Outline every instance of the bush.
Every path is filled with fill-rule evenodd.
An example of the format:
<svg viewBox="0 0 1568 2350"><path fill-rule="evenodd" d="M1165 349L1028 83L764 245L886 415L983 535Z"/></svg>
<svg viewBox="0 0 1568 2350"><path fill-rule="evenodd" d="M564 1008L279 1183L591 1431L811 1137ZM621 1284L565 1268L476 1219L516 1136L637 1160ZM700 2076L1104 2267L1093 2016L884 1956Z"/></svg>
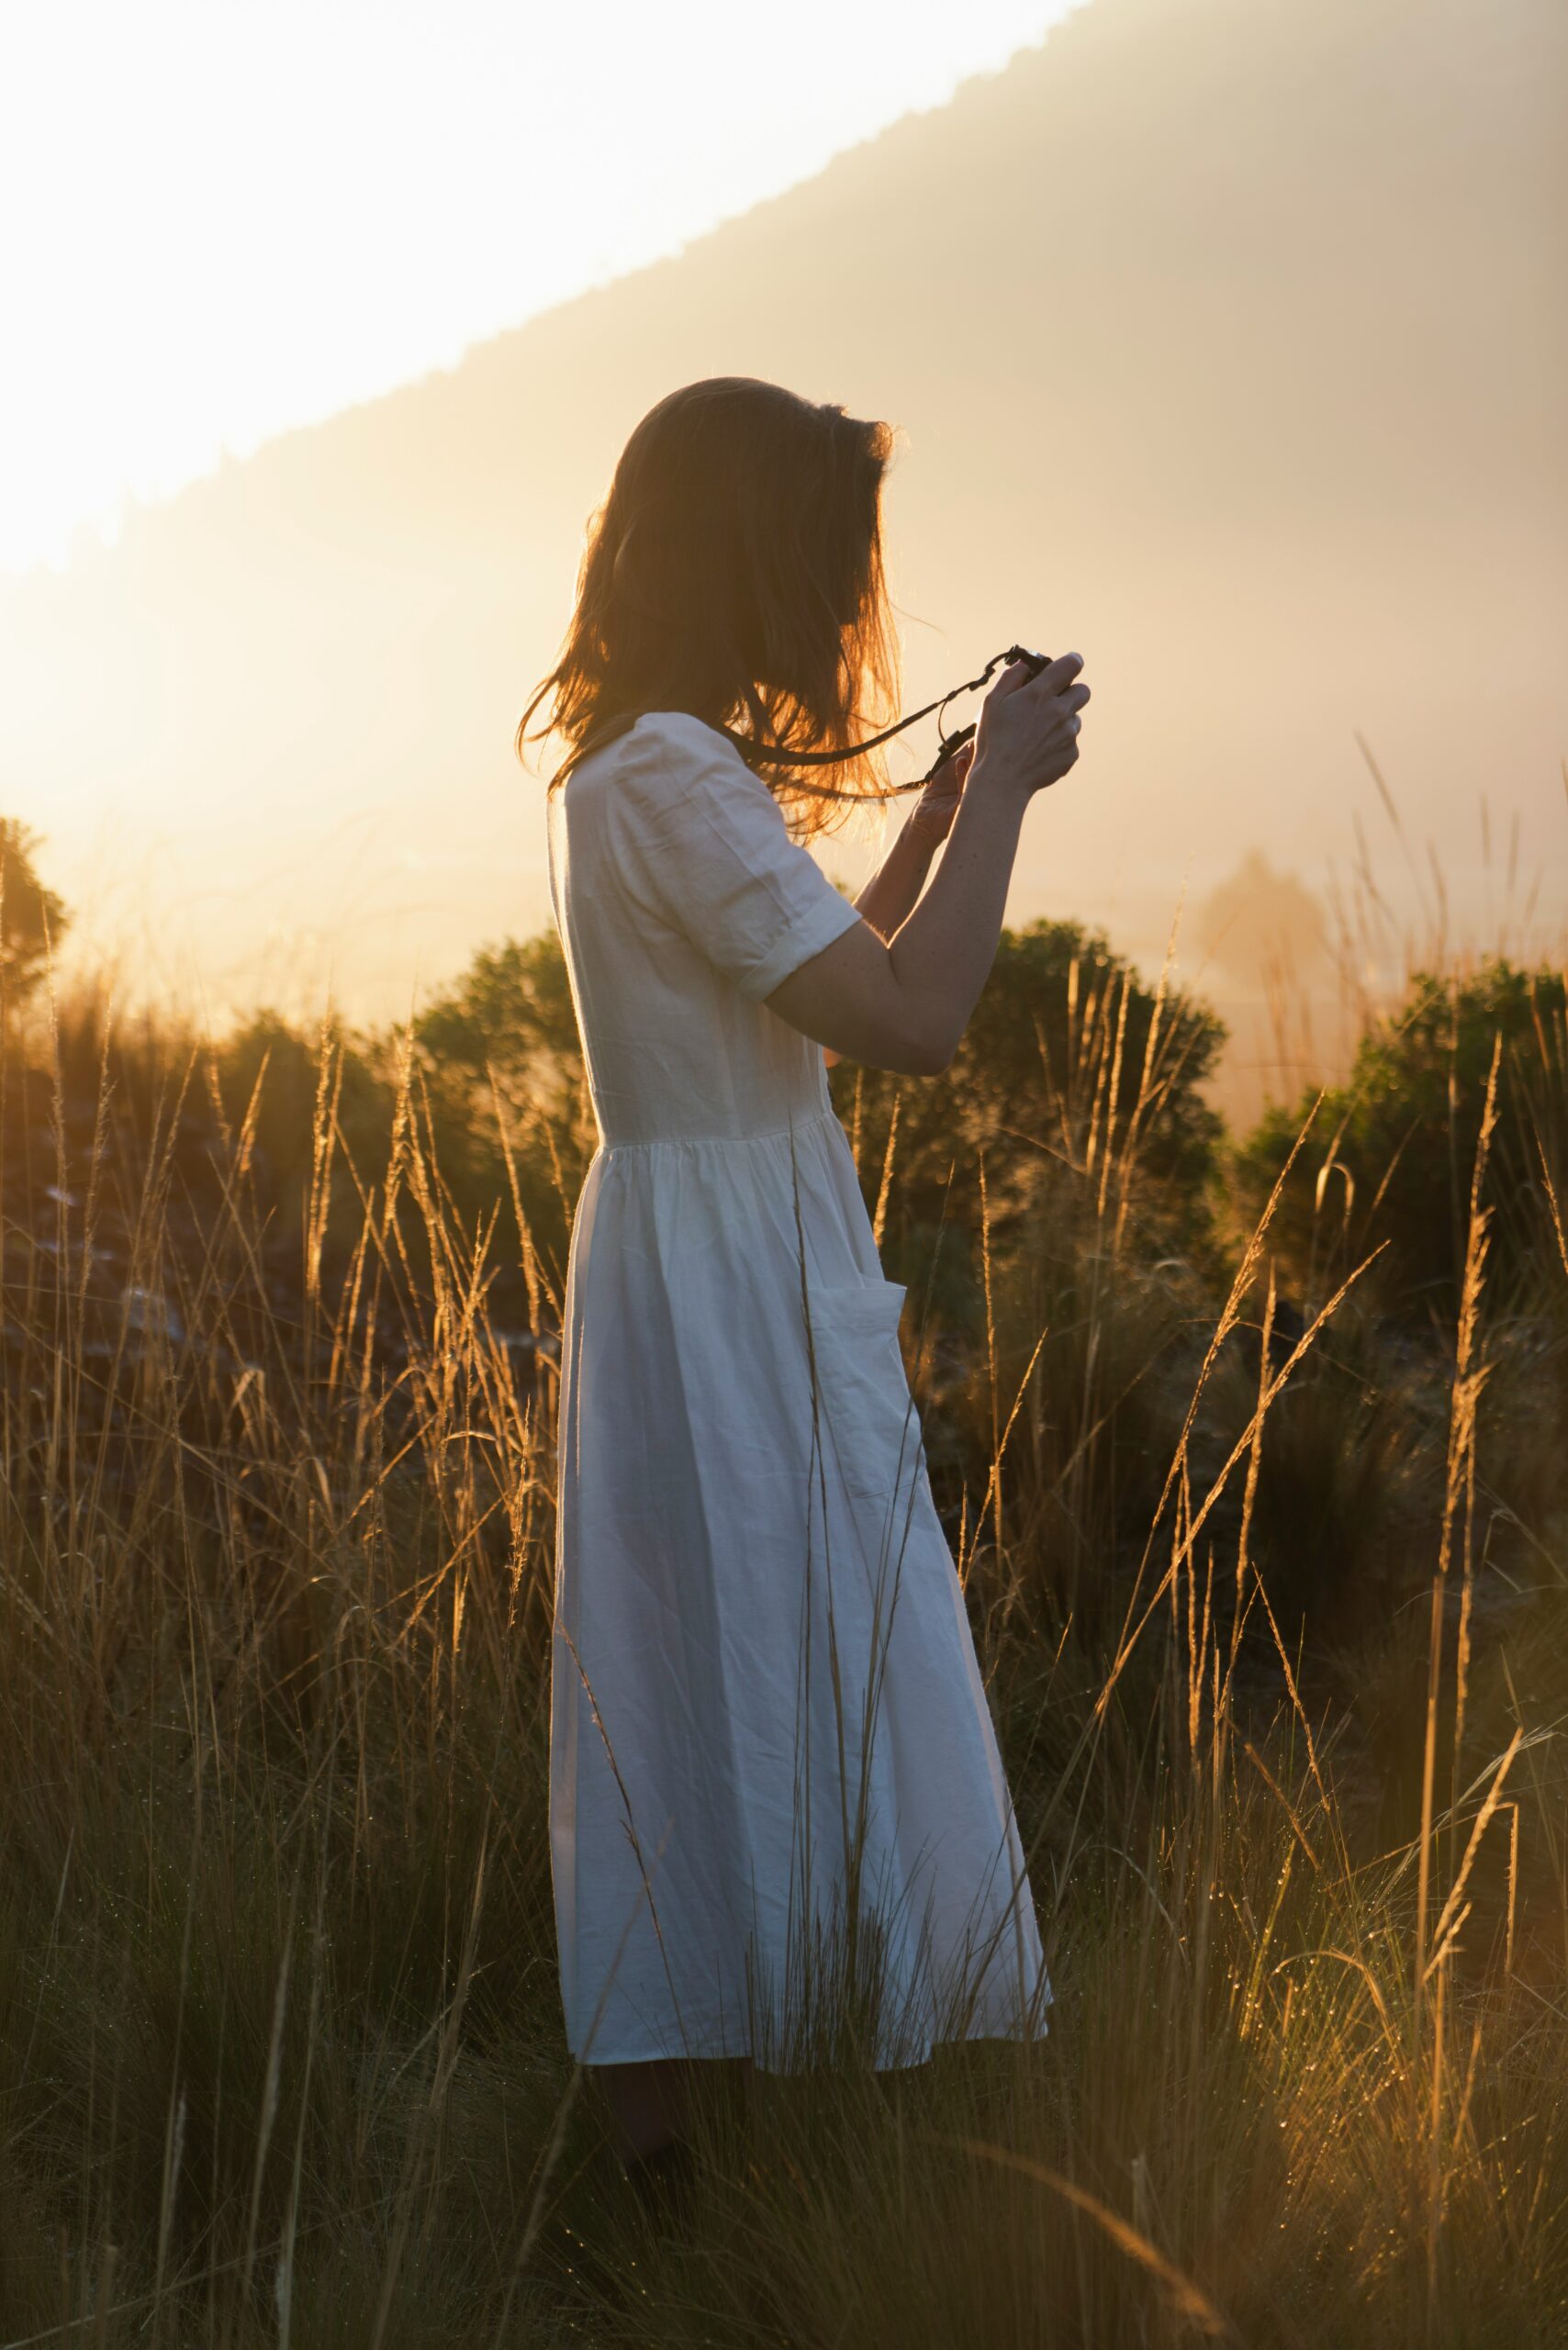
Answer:
<svg viewBox="0 0 1568 2350"><path fill-rule="evenodd" d="M521 1259L521 1290L505 1307L532 1328L559 1314L563 1295L573 1210L597 1139L566 965L559 936L554 931L480 951L464 974L414 1022L411 1034L416 1063L453 1202L469 1225L510 1200L513 1210L499 1253L508 1261Z"/></svg>
<svg viewBox="0 0 1568 2350"><path fill-rule="evenodd" d="M891 1073L837 1063L831 1078L835 1103L849 1128L869 1196L878 1199L890 1146L894 1170L884 1232L888 1270L921 1291L934 1275L934 1294L950 1318L976 1323L980 1309L982 1222L999 1253L1012 1248L1045 1196L1060 1205L1062 1175L1074 1202L1071 1213L1124 1240L1131 1228L1155 1255L1204 1253L1209 1245L1223 1123L1200 1095L1226 1033L1215 1015L1178 992L1151 990L1100 935L1070 922L1042 921L1002 934L994 967L952 1064L939 1078L914 1082Z"/></svg>
<svg viewBox="0 0 1568 2350"><path fill-rule="evenodd" d="M28 827L14 818L0 817L0 1015L20 1002L34 990L70 919L62 900L39 881L33 861L39 837Z"/></svg>
<svg viewBox="0 0 1568 2350"><path fill-rule="evenodd" d="M1401 1008L1363 1035L1348 1083L1327 1093L1277 1214L1272 1234L1276 1253L1301 1291L1317 1297L1381 1244L1386 1244L1373 1286L1394 1312L1419 1309L1450 1324L1457 1314L1468 1229L1471 1186L1495 1045L1499 1040L1496 1118L1481 1201L1491 1212L1488 1287L1498 1301L1517 1311L1536 1310L1562 1288L1559 1212L1568 1177L1568 1046L1563 974L1548 967L1525 970L1497 957L1466 975L1417 974ZM1313 1106L1310 1095L1293 1108L1272 1107L1236 1154L1236 1174L1245 1213L1258 1214Z"/></svg>

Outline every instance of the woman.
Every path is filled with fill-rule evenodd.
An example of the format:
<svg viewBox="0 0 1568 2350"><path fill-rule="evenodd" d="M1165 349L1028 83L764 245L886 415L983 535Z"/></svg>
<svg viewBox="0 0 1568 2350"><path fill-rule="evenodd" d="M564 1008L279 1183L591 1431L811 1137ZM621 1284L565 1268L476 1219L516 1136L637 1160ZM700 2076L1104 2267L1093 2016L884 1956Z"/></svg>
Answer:
<svg viewBox="0 0 1568 2350"><path fill-rule="evenodd" d="M880 552L880 497L890 431L757 380L719 377L671 393L633 431L590 530L563 655L524 710L518 749L542 700L569 748L547 797L551 882L600 1136L573 1224L561 1361L558 1539L551 1714L551 1858L568 2047L605 2082L628 2168L679 2141L690 2065L728 2059L793 2071L828 2046L835 2018L865 2019L879 2067L923 2062L939 2039L1039 2033L1050 1995L1023 1856L956 1572L927 1481L897 1335L904 1291L883 1278L852 1157L827 1092L825 1053L918 1078L948 1066L993 961L1025 809L1074 763L1085 687L1078 655L1008 668L984 703L974 744L917 803L879 873L849 901L799 842L833 805L769 753L813 748L843 756L803 772L856 799L886 784L854 739L886 716L898 679Z"/></svg>

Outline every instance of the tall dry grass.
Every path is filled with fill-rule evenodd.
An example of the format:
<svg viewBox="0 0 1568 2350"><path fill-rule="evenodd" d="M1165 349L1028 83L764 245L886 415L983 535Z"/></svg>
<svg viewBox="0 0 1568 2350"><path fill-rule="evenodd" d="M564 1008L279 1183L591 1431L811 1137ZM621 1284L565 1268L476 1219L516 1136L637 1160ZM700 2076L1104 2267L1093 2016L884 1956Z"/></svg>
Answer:
<svg viewBox="0 0 1568 2350"><path fill-rule="evenodd" d="M1344 1476L1340 1519L1378 1484L1328 1384L1279 1485L1271 1440L1356 1313L1359 1267L1295 1323L1279 1305L1267 1209L1208 1315L1193 1271L1136 1250L1137 1120L1115 1164L1095 1157L1112 1087L1158 1087L1159 1054L1121 1069L1111 1005L1082 1052L1033 1248L987 1268L986 1347L965 1393L991 1443L955 1545L1017 1801L1057 1997L1046 2042L944 2047L929 2066L879 2075L856 2059L853 2018L834 2068L697 2085L698 2190L684 2230L652 2228L607 2159L602 2107L562 2044L545 1828L554 1398L551 1360L502 1340L487 1303L498 1265L528 1262L541 1328L560 1308L513 1198L476 1229L453 1213L415 1065L405 1063L385 1163L360 1164L341 1117L342 1055L323 1042L297 1230L270 1225L253 1153L266 1077L192 1170L189 1105L222 1101L210 1057L172 1054L129 1088L107 1046L90 1119L54 1076L6 1096L0 1570L0 2343L260 2345L593 2343L856 2344L1547 2344L1568 2332L1568 1852L1558 1733L1568 1701L1566 1578L1550 1517L1528 1524L1499 1617L1477 1509L1478 1433L1506 1371L1507 1333L1488 1321L1486 1216L1474 1168L1464 1298L1439 1424L1427 1382L1407 1423L1397 1583L1350 1660L1321 1664L1261 1540L1269 1497ZM1414 1793L1389 1834L1376 1718L1416 1682ZM937 1356L928 1328L911 1335L917 1393ZM1131 1478L1152 1500L1130 1532L1119 1488Z"/></svg>

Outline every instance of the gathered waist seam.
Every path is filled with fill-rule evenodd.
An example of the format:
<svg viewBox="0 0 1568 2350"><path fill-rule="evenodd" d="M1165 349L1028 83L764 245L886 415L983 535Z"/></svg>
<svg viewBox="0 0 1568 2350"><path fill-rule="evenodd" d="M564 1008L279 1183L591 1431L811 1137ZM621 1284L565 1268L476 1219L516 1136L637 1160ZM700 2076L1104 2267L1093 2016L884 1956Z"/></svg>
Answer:
<svg viewBox="0 0 1568 2350"><path fill-rule="evenodd" d="M732 1147L784 1139L837 1121L837 1113L831 1105L795 1121L793 1125L741 1134L690 1135L609 1141L601 1142L594 1155L603 1159L624 1153L704 1147Z"/></svg>

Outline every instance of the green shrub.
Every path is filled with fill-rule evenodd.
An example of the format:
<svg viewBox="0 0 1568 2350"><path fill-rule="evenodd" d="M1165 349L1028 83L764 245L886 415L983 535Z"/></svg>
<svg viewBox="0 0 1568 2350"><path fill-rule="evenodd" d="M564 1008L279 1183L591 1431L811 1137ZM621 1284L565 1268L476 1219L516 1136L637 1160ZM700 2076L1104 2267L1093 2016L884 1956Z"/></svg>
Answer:
<svg viewBox="0 0 1568 2350"><path fill-rule="evenodd" d="M36 988L71 919L62 899L40 881L34 862L39 837L17 819L0 816L0 1014L21 1003Z"/></svg>
<svg viewBox="0 0 1568 2350"><path fill-rule="evenodd" d="M894 1166L884 1230L889 1271L922 1289L935 1270L935 1292L952 1319L978 1320L981 1283L981 1223L994 1248L1006 1252L1046 1196L1061 1204L1058 1173L1066 1172L1074 1217L1123 1240L1131 1225L1156 1255L1201 1253L1208 1246L1223 1123L1201 1096L1226 1033L1216 1015L1178 992L1151 990L1100 934L1071 922L1042 921L1002 934L993 969L950 1068L937 1079L915 1080L844 1062L833 1069L833 1095L853 1139L868 1196L879 1198L890 1140Z"/></svg>
<svg viewBox="0 0 1568 2350"><path fill-rule="evenodd" d="M1320 1295L1381 1244L1385 1250L1373 1284L1394 1312L1419 1310L1450 1323L1456 1315L1465 1255L1471 1186L1495 1042L1498 1046L1496 1121L1481 1201L1491 1212L1488 1286L1499 1302L1524 1311L1561 1292L1562 1271L1557 1215L1568 1176L1568 1035L1563 974L1549 967L1525 970L1497 957L1467 975L1417 973L1401 1008L1363 1035L1348 1082L1327 1093L1277 1213L1271 1240L1291 1279L1308 1295ZM1272 1107L1236 1154L1235 1169L1244 1213L1259 1213L1311 1110L1313 1096L1293 1107Z"/></svg>
<svg viewBox="0 0 1568 2350"><path fill-rule="evenodd" d="M597 1139L566 960L554 929L531 939L479 951L469 967L412 1024L416 1062L453 1201L468 1224L511 1198L522 1215L509 1219L502 1256L526 1259L528 1299L518 1303L531 1324L538 1319L540 1282L558 1304L564 1289L572 1211Z"/></svg>

